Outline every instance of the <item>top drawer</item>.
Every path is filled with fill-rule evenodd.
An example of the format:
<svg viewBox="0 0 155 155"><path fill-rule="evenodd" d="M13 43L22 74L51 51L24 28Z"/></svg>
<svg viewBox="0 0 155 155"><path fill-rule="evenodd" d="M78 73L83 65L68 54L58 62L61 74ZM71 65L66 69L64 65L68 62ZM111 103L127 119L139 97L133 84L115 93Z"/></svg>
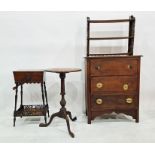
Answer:
<svg viewBox="0 0 155 155"><path fill-rule="evenodd" d="M90 62L90 75L92 76L96 76L113 75L136 75L137 73L137 66L138 60L134 59L116 58L112 59L108 59L102 58L104 59L100 58L102 59L91 59Z"/></svg>
<svg viewBox="0 0 155 155"><path fill-rule="evenodd" d="M15 82L22 83L39 83L43 82L44 74L44 72L42 71L14 71L13 74L14 72L14 76Z"/></svg>

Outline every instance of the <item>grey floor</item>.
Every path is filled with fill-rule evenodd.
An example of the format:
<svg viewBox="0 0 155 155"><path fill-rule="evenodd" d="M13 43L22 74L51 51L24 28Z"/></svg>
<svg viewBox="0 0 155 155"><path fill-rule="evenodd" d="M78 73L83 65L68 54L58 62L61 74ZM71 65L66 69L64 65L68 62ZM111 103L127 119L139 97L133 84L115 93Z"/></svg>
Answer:
<svg viewBox="0 0 155 155"><path fill-rule="evenodd" d="M155 108L153 100L141 101L140 116L140 122L136 124L130 116L126 116L122 114L117 115L114 113L107 118L106 116L97 118L93 121L91 125L87 124L87 119L85 115L81 113L82 114L76 114L78 118L76 122L71 122L71 129L75 134L75 138L71 138L68 134L66 125L65 121L59 118L54 119L53 123L49 127L43 128L38 127L39 123L44 121L42 117L18 118L16 122L16 127L12 127L12 118L10 109L5 111L1 112L0 125L0 142L95 142L93 143L100 142L155 142ZM53 113L57 109L52 109L55 110L50 112Z"/></svg>

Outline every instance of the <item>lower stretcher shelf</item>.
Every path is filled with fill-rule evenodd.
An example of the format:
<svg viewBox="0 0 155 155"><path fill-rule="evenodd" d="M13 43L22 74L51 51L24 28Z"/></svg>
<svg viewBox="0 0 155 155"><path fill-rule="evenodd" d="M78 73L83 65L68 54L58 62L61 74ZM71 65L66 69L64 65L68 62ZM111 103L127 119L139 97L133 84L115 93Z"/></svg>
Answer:
<svg viewBox="0 0 155 155"><path fill-rule="evenodd" d="M47 111L48 111L48 105L22 105L15 113L15 115L20 117L21 116L45 116Z"/></svg>

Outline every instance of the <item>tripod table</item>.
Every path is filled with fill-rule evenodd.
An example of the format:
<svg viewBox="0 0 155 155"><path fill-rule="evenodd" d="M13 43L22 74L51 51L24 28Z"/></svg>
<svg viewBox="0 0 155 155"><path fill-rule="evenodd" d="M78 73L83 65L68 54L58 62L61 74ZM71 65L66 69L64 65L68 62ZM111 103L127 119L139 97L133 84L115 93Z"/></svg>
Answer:
<svg viewBox="0 0 155 155"><path fill-rule="evenodd" d="M74 136L73 132L70 129L70 125L68 117L69 115L69 118L73 121L74 121L78 118L74 117L73 119L71 112L66 110L65 105L66 105L65 94L65 78L66 74L72 72L77 72L82 70L78 68L51 68L53 69L49 69L45 70L45 72L49 72L58 73L61 80L61 91L60 95L62 96L61 99L60 104L61 106L60 111L55 113L51 115L49 122L44 124L45 123L42 123L38 126L43 127L47 127L52 121L54 117L59 117L65 119L67 124L68 131L71 137L73 138Z"/></svg>

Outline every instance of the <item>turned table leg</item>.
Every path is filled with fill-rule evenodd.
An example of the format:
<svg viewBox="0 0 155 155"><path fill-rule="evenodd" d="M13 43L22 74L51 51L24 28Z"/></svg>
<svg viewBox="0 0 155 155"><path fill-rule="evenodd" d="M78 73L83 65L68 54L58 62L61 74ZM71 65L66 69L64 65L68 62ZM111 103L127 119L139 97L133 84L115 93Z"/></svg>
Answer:
<svg viewBox="0 0 155 155"><path fill-rule="evenodd" d="M41 87L42 97L43 105L45 108L45 104L44 93L43 83L41 83ZM45 124L47 121L46 116L46 112L44 115Z"/></svg>
<svg viewBox="0 0 155 155"><path fill-rule="evenodd" d="M21 103L20 108L24 107L23 106L23 85L21 83L21 93L20 91L21 95ZM22 114L21 117L22 119Z"/></svg>
<svg viewBox="0 0 155 155"><path fill-rule="evenodd" d="M47 94L46 85L44 81L44 90L45 94L46 104L48 111L47 109L48 116L49 118L49 110L48 101Z"/></svg>
<svg viewBox="0 0 155 155"><path fill-rule="evenodd" d="M15 103L14 112L13 125L15 128L16 116L16 112L17 106L18 92L18 84L16 84L16 88L15 99Z"/></svg>

